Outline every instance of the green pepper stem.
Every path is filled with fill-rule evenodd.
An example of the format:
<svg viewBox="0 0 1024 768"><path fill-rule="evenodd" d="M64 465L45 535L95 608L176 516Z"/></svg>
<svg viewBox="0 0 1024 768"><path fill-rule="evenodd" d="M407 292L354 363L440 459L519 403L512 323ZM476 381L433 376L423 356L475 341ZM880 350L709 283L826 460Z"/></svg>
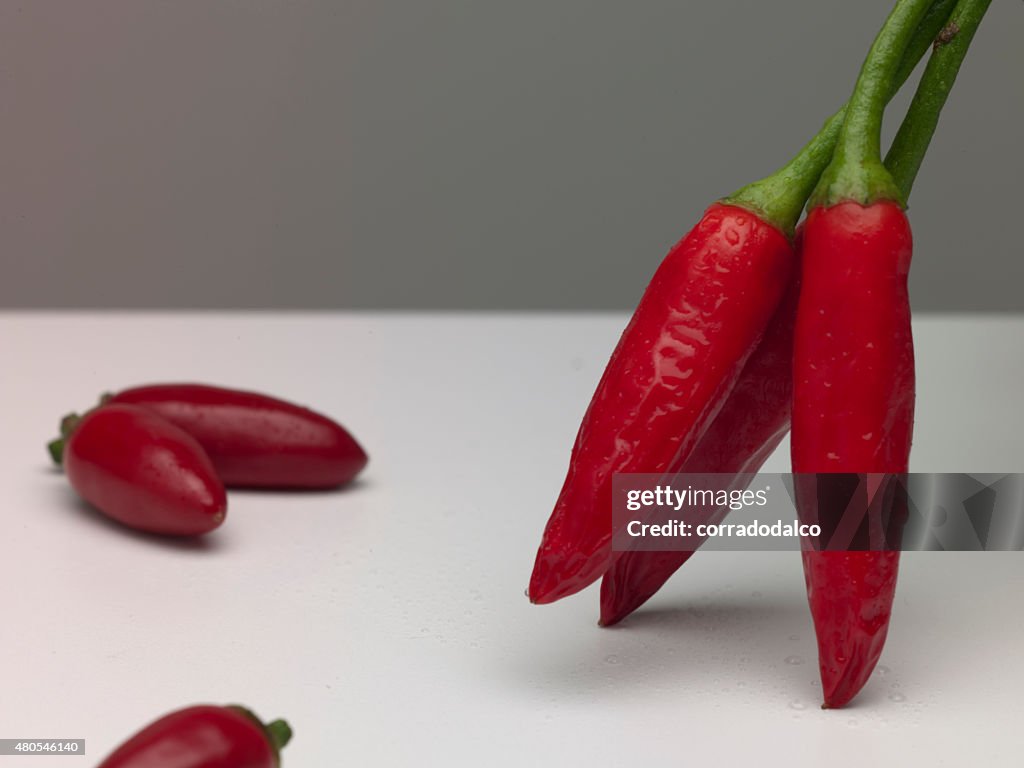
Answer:
<svg viewBox="0 0 1024 768"><path fill-rule="evenodd" d="M935 49L923 74L910 106L884 161L905 201L909 198L913 185L938 123L939 118L973 38L992 0L960 0L935 43Z"/></svg>
<svg viewBox="0 0 1024 768"><path fill-rule="evenodd" d="M279 752L288 744L293 735L293 731L287 722L282 719L277 719L265 725L265 731L274 747Z"/></svg>
<svg viewBox="0 0 1024 768"><path fill-rule="evenodd" d="M806 202L824 170L830 162L846 113L845 106L828 119L819 133L806 144L794 158L772 175L744 187L722 201L750 209L791 237ZM890 100L910 76L936 36L944 26L957 0L936 0L930 6L915 30L900 62L899 68L890 85L885 101Z"/></svg>
<svg viewBox="0 0 1024 768"><path fill-rule="evenodd" d="M47 449L51 458L56 465L61 466L65 442L64 438L57 438L47 443Z"/></svg>
<svg viewBox="0 0 1024 768"><path fill-rule="evenodd" d="M69 413L63 417L60 423L60 437L51 441L47 444L47 448L52 460L59 466L62 465L63 458L63 454L66 442L83 418L76 413Z"/></svg>
<svg viewBox="0 0 1024 768"><path fill-rule="evenodd" d="M900 190L883 164L881 156L881 127L884 110L902 59L916 28L931 4L928 0L897 0L896 5L872 45L858 77L837 142L832 161L823 173L811 197L811 206L829 206L844 201L855 201L865 205L881 200L901 201Z"/></svg>

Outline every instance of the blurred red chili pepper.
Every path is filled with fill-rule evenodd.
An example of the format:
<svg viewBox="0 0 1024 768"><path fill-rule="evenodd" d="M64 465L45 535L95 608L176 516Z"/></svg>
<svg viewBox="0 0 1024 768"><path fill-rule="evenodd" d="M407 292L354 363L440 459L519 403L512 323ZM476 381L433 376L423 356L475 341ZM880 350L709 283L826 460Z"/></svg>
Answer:
<svg viewBox="0 0 1024 768"><path fill-rule="evenodd" d="M285 721L279 719L265 726L250 710L237 706L198 705L167 714L144 728L120 746L100 764L99 768L278 768L280 764L280 751L290 740L293 732Z"/></svg>
<svg viewBox="0 0 1024 768"><path fill-rule="evenodd" d="M213 463L222 482L229 487L299 488L331 488L351 482L366 465L369 459L363 449L343 427L327 417L306 408L262 394L199 384L175 384L171 383L132 388L104 397L106 403L136 405L152 410L189 433L203 446Z"/></svg>
<svg viewBox="0 0 1024 768"><path fill-rule="evenodd" d="M199 535L217 528L225 519L227 502L224 488L203 449L190 435L151 411L133 406L113 405L93 410L80 419L68 419L65 428L69 434L63 454L65 472L73 488L85 499L110 518L136 529L166 535Z"/></svg>

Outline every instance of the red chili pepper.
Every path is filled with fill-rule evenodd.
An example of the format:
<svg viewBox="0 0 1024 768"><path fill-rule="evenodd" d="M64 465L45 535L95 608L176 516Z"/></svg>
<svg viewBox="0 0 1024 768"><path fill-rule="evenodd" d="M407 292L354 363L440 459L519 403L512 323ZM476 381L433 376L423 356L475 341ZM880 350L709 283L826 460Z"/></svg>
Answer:
<svg viewBox="0 0 1024 768"><path fill-rule="evenodd" d="M802 284L794 342L794 392L792 455L794 473L905 473L908 467L914 406L914 367L907 282L911 253L911 232L901 204L901 191L882 163L880 152L881 119L890 85L914 27L930 6L928 0L899 0L871 49L855 88L832 163L824 172L811 201L804 234ZM844 707L866 683L882 651L890 618L898 567L898 551L807 551L802 554L809 602L817 636L825 707ZM816 507L822 499L800 493L801 481L797 479L797 509L803 520L830 519L840 511Z"/></svg>
<svg viewBox="0 0 1024 768"><path fill-rule="evenodd" d="M279 719L265 726L251 711L239 706L198 705L173 712L164 716L142 729L119 747L100 764L99 768L277 768L280 764L280 751L290 740L293 732L285 721Z"/></svg>
<svg viewBox="0 0 1024 768"><path fill-rule="evenodd" d="M727 396L775 310L792 273L793 249L781 230L747 209L735 205L717 204L708 209L700 223L670 251L655 274L609 362L582 423L572 452L568 474L542 540L530 582L529 597L534 603L547 603L581 590L603 574L609 565L612 533L611 485L614 472L660 472L667 468L677 454L688 454Z"/></svg>
<svg viewBox="0 0 1024 768"><path fill-rule="evenodd" d="M789 430L792 400L792 369L793 333L799 289L799 278L792 281L762 340L744 367L734 388L720 411L688 458L677 468L670 468L670 473L699 474L729 473L737 476L744 487L776 448ZM610 626L620 621L646 602L692 556L693 551L637 551L621 552L603 577L601 588L601 626ZM723 507L714 518L703 522L720 522L729 510ZM801 227L794 241L797 254L801 251Z"/></svg>
<svg viewBox="0 0 1024 768"><path fill-rule="evenodd" d="M833 159L812 199L805 230L803 280L794 345L793 469L798 473L902 474L908 470L914 410L914 365L907 281L912 249L911 232L903 208L955 77L991 0L959 0L946 25L948 33L936 47L884 165L880 156L881 123L887 80L906 41L908 24L927 10L926 0L900 0L871 50L857 83ZM825 708L842 707L864 686L879 658L888 629L898 569L899 551L804 551L803 560L808 596L817 636ZM822 516L799 491L803 483L797 478L798 511L802 517ZM838 510L824 510L826 519Z"/></svg>
<svg viewBox="0 0 1024 768"><path fill-rule="evenodd" d="M136 529L165 535L196 535L209 532L221 525L226 515L226 494L213 466L201 447L190 435L151 411L131 406L113 405L94 409L72 425L63 453L65 471L72 486L81 496L110 518Z"/></svg>
<svg viewBox="0 0 1024 768"><path fill-rule="evenodd" d="M205 449L224 484L230 487L330 488L350 482L367 465L367 455L351 435L336 422L307 408L261 394L198 384L160 384L129 389L107 397L106 402L143 406L156 412L192 435Z"/></svg>
<svg viewBox="0 0 1024 768"><path fill-rule="evenodd" d="M866 207L854 201L812 210L807 221L804 271L795 342L795 398L792 445L793 471L799 473L904 473L908 468L914 405L914 363L906 282L911 253L911 233L900 205L882 200ZM803 552L809 602L817 633L825 706L842 707L863 687L881 654L889 622L898 568L899 551ZM818 511L801 508L801 517L812 517Z"/></svg>

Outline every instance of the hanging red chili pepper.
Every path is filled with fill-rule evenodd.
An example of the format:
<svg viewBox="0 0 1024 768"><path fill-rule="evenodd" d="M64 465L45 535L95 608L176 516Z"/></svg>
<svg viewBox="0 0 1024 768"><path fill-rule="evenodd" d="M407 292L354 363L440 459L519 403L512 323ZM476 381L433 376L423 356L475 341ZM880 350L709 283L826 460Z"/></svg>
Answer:
<svg viewBox="0 0 1024 768"><path fill-rule="evenodd" d="M908 468L914 399L913 355L906 284L911 252L910 230L899 204L877 200L870 205L848 202L812 210L807 223L804 273L795 344L792 456L795 473L904 473ZM803 552L808 594L819 643L819 659L826 707L844 706L863 686L879 658L887 632L898 567L899 551ZM801 504L800 518L814 520L824 511Z"/></svg>
<svg viewBox="0 0 1024 768"><path fill-rule="evenodd" d="M612 534L611 483L615 472L658 472L664 470L678 453L688 453L727 396L776 307L792 271L792 248L782 230L747 208L727 203L711 206L697 226L672 249L655 274L611 358L583 420L572 453L568 475L544 533L529 586L529 598L536 603L547 603L578 591L600 577L608 567Z"/></svg>
<svg viewBox="0 0 1024 768"><path fill-rule="evenodd" d="M277 720L265 725L248 709L238 706L197 705L169 713L144 728L121 745L100 764L99 768L280 768L280 750L291 740L292 730L284 720Z"/></svg>
<svg viewBox="0 0 1024 768"><path fill-rule="evenodd" d="M908 469L914 406L914 366L907 281L911 255L911 231L901 203L910 183L899 184L882 163L880 152L881 121L887 91L909 36L907 31L928 8L926 0L900 0L873 46L857 83L833 158L813 196L805 228L802 280L794 347L793 469L795 473L905 473ZM888 628L898 569L899 551L804 551L803 558L809 601L816 630L825 707L844 707L865 684L882 651ZM953 14L954 23L976 27L989 2L962 1ZM953 82L947 69L936 73L934 56L921 88L932 89L942 77L947 93ZM837 512L813 508L814 500L797 493L800 517L815 518Z"/></svg>
<svg viewBox="0 0 1024 768"><path fill-rule="evenodd" d="M767 329L763 339L749 359L728 399L691 454L675 471L684 474L705 474L728 473L749 479L775 450L789 429L792 398L792 342L800 280L795 277ZM620 621L653 596L676 570L692 556L693 551L637 551L620 552L602 580L600 625L609 626ZM691 522L720 522L729 509L718 510L718 518ZM794 243L798 254L801 240L799 233Z"/></svg>

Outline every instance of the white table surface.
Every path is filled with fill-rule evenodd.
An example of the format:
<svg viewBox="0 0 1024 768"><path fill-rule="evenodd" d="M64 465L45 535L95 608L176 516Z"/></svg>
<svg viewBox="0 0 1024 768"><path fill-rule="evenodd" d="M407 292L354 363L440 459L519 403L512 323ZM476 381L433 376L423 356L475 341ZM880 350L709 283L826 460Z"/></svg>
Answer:
<svg viewBox="0 0 1024 768"><path fill-rule="evenodd" d="M906 555L890 638L876 677L847 711L820 711L814 643L796 554L704 553L695 557L647 607L616 629L597 628L597 588L550 606L532 607L523 595L542 528L560 484L578 421L625 318L619 315L57 314L0 314L3 522L0 555L0 738L86 738L87 757L0 757L0 768L93 765L125 736L158 714L193 702L245 702L266 717L286 716L296 731L283 766L771 765L788 766L1020 765L1024 560L1019 553L915 553ZM196 380L254 388L314 406L344 422L366 446L372 460L360 483L344 492L299 494L232 493L226 525L198 546L134 535L85 510L43 451L64 411L86 408L101 391L160 380ZM925 317L916 320L919 392L913 468L920 471L1011 471L1024 469L1024 318ZM785 444L765 470L786 471Z"/></svg>

